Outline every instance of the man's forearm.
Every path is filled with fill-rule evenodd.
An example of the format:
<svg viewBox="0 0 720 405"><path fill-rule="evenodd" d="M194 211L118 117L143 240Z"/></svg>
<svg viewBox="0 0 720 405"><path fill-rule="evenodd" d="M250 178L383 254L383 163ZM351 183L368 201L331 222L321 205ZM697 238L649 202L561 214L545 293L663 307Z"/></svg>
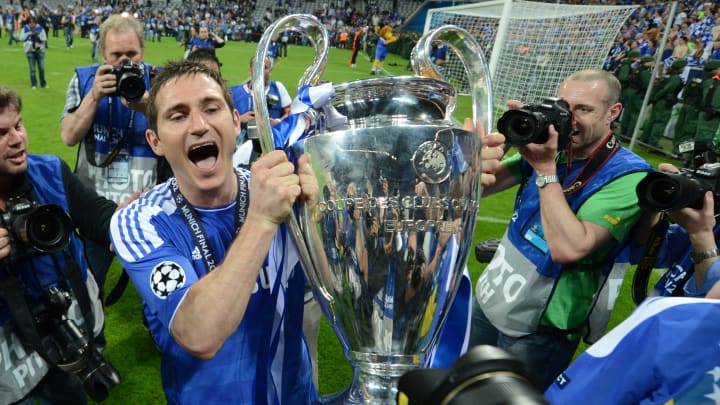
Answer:
<svg viewBox="0 0 720 405"><path fill-rule="evenodd" d="M690 233L688 235L694 251L697 254L704 252L709 252L717 248L717 246L712 228L708 230ZM715 261L717 261L717 256L709 256L697 262L694 267L695 273L696 288L701 289L705 283L705 277L708 270Z"/></svg>
<svg viewBox="0 0 720 405"><path fill-rule="evenodd" d="M235 331L242 320L261 268L274 236L276 229L256 225L252 220L248 219L244 224L240 232L228 250L221 264L208 274L193 284L176 313L171 325L171 332L176 341L195 356L202 359L211 359L222 346L227 338Z"/></svg>
<svg viewBox="0 0 720 405"><path fill-rule="evenodd" d="M67 146L76 146L86 135L90 129L99 105L99 101L90 91L84 98L76 110L63 118L61 122L61 136L63 143Z"/></svg>
<svg viewBox="0 0 720 405"><path fill-rule="evenodd" d="M610 239L610 233L599 226L579 220L568 204L563 193L561 183L551 183L540 190L540 202L542 229L554 262L561 264L567 264L576 262Z"/></svg>

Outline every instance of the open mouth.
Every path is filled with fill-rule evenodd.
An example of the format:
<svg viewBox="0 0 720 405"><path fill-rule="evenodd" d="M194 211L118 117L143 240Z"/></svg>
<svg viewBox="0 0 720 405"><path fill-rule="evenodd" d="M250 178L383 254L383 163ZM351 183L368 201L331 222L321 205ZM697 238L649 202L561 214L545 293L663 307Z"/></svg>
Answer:
<svg viewBox="0 0 720 405"><path fill-rule="evenodd" d="M210 142L203 144L193 146L188 154L188 158L198 167L202 169L208 169L214 166L217 160L219 149L215 143Z"/></svg>
<svg viewBox="0 0 720 405"><path fill-rule="evenodd" d="M19 152L18 152L9 156L8 155L8 160L15 162L24 160L26 155L26 151L24 150Z"/></svg>

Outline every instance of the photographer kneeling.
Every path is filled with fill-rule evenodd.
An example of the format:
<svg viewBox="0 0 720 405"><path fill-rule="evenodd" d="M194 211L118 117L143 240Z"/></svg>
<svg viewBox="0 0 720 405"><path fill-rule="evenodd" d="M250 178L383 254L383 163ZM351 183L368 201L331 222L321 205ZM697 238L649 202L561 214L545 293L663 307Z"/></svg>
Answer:
<svg viewBox="0 0 720 405"><path fill-rule="evenodd" d="M33 403L37 399L60 404L87 404L87 395L99 402L107 397L109 388L119 383L119 374L103 358L93 339L102 330L104 319L97 286L88 268L83 245L74 230L78 229L97 242L110 247L108 227L116 204L98 195L79 180L60 158L49 155L28 155L28 138L21 116L22 103L19 95L13 90L0 84L0 333L3 346L2 367L0 371L0 403Z"/></svg>

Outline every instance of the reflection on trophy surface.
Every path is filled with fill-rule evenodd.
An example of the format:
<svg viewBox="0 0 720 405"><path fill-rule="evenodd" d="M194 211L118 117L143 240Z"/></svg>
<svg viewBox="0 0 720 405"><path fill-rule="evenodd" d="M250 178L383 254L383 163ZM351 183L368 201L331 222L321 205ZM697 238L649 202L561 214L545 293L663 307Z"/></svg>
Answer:
<svg viewBox="0 0 720 405"><path fill-rule="evenodd" d="M356 378L348 389L332 400L349 403L394 403L397 393L397 380L404 372L424 365L436 346L440 331L462 277L473 235L478 206L480 165L480 136L457 126L452 118L456 96L454 88L439 78L435 77L410 76L369 79L334 85L335 95L329 105L310 112L312 122L309 135L286 148L291 156L310 152L313 169L321 191L316 202L299 205L290 221L303 266L317 298L354 368ZM445 40L471 68L467 74L476 87L473 97L476 122L489 128L492 99L483 52L469 34L457 27L445 26L427 34L418 42L412 61L416 72L433 73L427 54L433 40ZM257 58L264 58L269 38L289 28L304 33L316 49L316 63L301 80L301 84L316 84L324 67L327 49L327 31L313 16L291 15L279 20L268 29L259 44ZM268 136L269 120L263 103L257 102L256 112L261 137ZM256 99L264 94L262 78L253 72Z"/></svg>

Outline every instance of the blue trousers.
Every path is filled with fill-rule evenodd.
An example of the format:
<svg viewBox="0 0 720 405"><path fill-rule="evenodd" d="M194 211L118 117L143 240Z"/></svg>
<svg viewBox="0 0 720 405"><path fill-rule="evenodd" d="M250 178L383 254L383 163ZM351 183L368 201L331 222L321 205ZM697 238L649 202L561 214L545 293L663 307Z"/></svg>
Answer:
<svg viewBox="0 0 720 405"><path fill-rule="evenodd" d="M37 87L37 79L39 75L40 85L44 88L47 84L45 79L44 58L44 53L41 51L32 51L26 53L27 58L29 65L29 69L31 85L33 87Z"/></svg>
<svg viewBox="0 0 720 405"><path fill-rule="evenodd" d="M559 334L537 332L521 337L512 337L504 334L492 325L483 312L478 302L475 298L473 302L471 328L469 346L487 344L503 349L526 363L534 375L539 387L544 391L553 383L559 374L567 368L571 361L579 343L579 339L569 340L564 336Z"/></svg>

